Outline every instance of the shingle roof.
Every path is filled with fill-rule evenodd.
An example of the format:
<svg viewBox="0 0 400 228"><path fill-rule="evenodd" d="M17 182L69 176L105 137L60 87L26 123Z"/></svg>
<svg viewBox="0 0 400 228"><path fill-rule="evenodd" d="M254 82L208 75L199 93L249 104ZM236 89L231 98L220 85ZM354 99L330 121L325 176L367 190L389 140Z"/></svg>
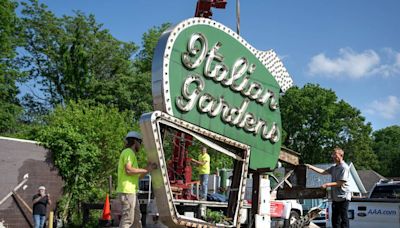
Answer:
<svg viewBox="0 0 400 228"><path fill-rule="evenodd" d="M388 179L373 170L358 170L357 172L363 184L368 192L370 192L370 191L377 182L382 179Z"/></svg>

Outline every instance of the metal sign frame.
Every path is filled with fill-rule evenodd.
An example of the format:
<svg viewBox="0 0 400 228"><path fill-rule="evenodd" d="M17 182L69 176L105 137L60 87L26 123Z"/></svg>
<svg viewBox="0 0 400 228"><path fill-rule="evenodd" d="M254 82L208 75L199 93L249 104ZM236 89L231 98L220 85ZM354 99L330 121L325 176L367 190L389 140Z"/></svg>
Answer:
<svg viewBox="0 0 400 228"><path fill-rule="evenodd" d="M241 216L240 212L243 207L244 198L250 153L250 148L243 144L212 132L182 120L178 119L160 111L155 112L142 115L140 122L141 131L144 134L143 141L147 154L148 162L156 163L159 168L151 171L153 189L156 199L161 221L169 227L240 227L240 220ZM163 144L163 126L171 127L183 132L190 134L209 146L218 149L216 142L232 147L236 148L241 151L240 155L237 154L222 152L238 161L241 165L238 168L240 174L234 174L238 179L237 194L232 194L229 199L228 206L232 213L233 225L213 224L207 222L199 219L186 217L178 213L175 206L171 188L168 177L167 166Z"/></svg>

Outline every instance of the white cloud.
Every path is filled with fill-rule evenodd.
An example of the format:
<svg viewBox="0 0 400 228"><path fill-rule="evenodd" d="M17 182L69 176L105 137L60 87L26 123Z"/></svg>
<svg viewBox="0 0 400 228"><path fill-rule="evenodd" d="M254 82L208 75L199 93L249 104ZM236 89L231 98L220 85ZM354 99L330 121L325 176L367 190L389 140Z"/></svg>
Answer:
<svg viewBox="0 0 400 228"><path fill-rule="evenodd" d="M309 74L314 75L321 75L329 77L336 76L350 77L356 79L371 75L380 75L386 77L398 74L400 74L400 53L388 48L382 50L383 53L381 57L375 50L368 50L358 53L349 48L343 48L339 50L339 56L336 58L329 58L323 53L321 53L312 57L308 65ZM382 59L386 61L385 63L381 63Z"/></svg>
<svg viewBox="0 0 400 228"><path fill-rule="evenodd" d="M366 112L372 115L377 115L381 116L385 119L395 119L396 115L400 114L400 99L395 96L389 96L384 100L375 100L370 104L369 104L367 109Z"/></svg>
<svg viewBox="0 0 400 228"><path fill-rule="evenodd" d="M381 75L385 77L388 77L396 74L400 74L400 52L395 52L391 49L384 49L388 57L388 59L392 61L394 63L390 64L383 64L378 67L371 72L371 74Z"/></svg>

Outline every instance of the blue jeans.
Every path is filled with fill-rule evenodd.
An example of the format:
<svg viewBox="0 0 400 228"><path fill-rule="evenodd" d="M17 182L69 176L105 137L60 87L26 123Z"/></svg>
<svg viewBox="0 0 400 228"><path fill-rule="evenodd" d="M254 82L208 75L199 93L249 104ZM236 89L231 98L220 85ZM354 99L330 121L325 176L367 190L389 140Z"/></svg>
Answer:
<svg viewBox="0 0 400 228"><path fill-rule="evenodd" d="M332 202L332 227L335 228L348 228L349 226L348 212L349 202L348 200L344 200L346 201L338 202Z"/></svg>
<svg viewBox="0 0 400 228"><path fill-rule="evenodd" d="M34 214L33 216L34 224L34 228L42 228L44 227L45 219L46 221L46 216L44 215L38 215Z"/></svg>
<svg viewBox="0 0 400 228"><path fill-rule="evenodd" d="M200 185L201 183L200 198L203 199L207 199L208 188L208 184L209 174L200 174Z"/></svg>

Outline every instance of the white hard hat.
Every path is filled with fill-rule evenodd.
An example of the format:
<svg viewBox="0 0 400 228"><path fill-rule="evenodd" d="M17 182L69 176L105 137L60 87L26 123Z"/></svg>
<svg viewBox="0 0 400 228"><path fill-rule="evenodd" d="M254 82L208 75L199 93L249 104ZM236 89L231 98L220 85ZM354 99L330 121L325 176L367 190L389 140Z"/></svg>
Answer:
<svg viewBox="0 0 400 228"><path fill-rule="evenodd" d="M125 139L130 138L135 138L141 140L142 140L142 138L141 134L135 131L131 131L126 135Z"/></svg>
<svg viewBox="0 0 400 228"><path fill-rule="evenodd" d="M41 186L37 188L39 189L37 190L43 190L47 189L43 186Z"/></svg>

